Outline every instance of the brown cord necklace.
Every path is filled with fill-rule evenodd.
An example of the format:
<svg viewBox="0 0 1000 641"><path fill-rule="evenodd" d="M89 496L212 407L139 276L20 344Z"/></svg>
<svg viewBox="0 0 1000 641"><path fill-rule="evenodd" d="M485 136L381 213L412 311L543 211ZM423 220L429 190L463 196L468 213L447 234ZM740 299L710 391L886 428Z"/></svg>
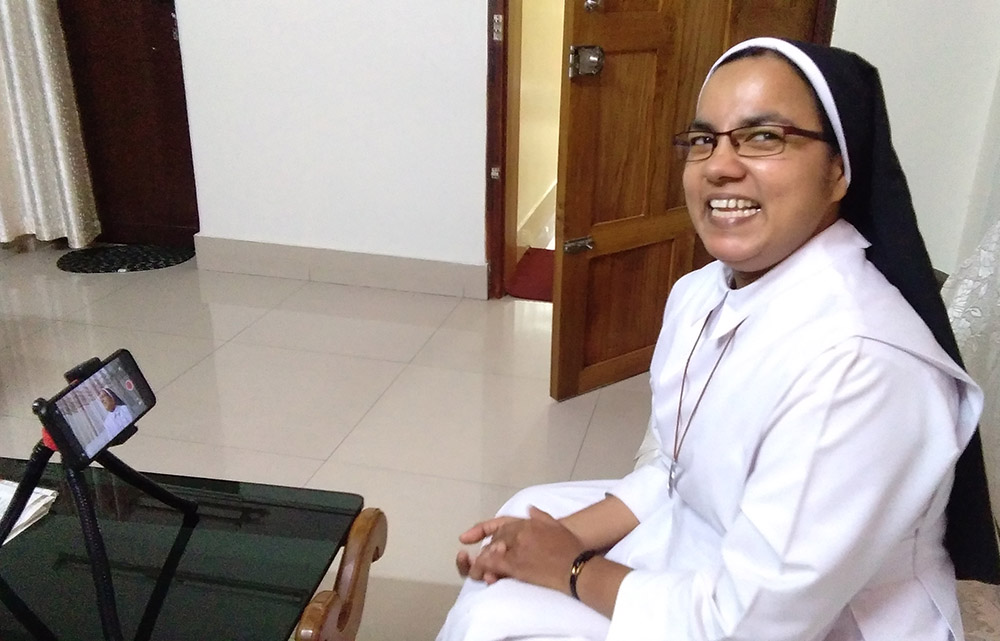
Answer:
<svg viewBox="0 0 1000 641"><path fill-rule="evenodd" d="M716 371L721 361L734 338L736 333L743 321L738 324L731 332L702 389L682 432L681 425L682 406L689 366L693 356L712 315L711 312L706 318L685 363L680 388L672 457L669 469L668 484L668 495L672 497L679 473L679 455L695 414Z"/></svg>

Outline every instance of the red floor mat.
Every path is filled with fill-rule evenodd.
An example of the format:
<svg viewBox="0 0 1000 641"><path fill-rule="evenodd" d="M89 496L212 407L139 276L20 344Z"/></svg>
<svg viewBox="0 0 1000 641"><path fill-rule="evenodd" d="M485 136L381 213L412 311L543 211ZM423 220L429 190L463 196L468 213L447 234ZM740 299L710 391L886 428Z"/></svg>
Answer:
<svg viewBox="0 0 1000 641"><path fill-rule="evenodd" d="M524 299L552 302L554 270L554 250L529 248L517 265L511 281L507 285L507 293L512 296Z"/></svg>

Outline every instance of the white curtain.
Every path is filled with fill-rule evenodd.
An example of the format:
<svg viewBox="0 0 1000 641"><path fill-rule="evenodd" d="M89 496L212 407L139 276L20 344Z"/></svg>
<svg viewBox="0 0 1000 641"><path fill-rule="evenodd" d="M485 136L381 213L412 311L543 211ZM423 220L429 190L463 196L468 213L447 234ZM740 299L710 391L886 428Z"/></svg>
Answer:
<svg viewBox="0 0 1000 641"><path fill-rule="evenodd" d="M948 308L951 323L968 371L985 391L986 402L980 426L991 499L995 514L1000 515L1000 272L997 268L1000 260L1000 216L995 213L982 241L973 253L946 282L942 290L942 295Z"/></svg>
<svg viewBox="0 0 1000 641"><path fill-rule="evenodd" d="M32 234L45 241L65 237L71 247L83 247L92 242L100 230L82 138L65 43L55 0L0 0L0 242L10 242L21 235Z"/></svg>

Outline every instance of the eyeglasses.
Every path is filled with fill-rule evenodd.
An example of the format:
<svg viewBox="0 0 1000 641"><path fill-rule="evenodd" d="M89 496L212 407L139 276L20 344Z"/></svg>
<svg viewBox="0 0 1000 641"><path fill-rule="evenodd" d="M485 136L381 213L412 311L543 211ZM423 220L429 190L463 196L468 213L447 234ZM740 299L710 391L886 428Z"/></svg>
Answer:
<svg viewBox="0 0 1000 641"><path fill-rule="evenodd" d="M754 125L723 132L699 131L685 131L674 136L673 143L680 159L689 162L699 161L707 159L712 155L722 136L728 136L733 147L737 154L744 157L764 157L780 154L786 149L787 136L799 136L825 142L829 142L823 133L811 131L785 125Z"/></svg>

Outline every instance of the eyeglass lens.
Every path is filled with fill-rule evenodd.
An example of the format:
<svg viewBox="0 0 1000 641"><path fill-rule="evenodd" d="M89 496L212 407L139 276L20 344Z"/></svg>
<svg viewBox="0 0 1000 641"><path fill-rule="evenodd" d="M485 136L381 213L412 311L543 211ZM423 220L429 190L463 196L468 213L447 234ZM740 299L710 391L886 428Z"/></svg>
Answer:
<svg viewBox="0 0 1000 641"><path fill-rule="evenodd" d="M693 161L705 159L712 155L722 136L729 136L736 153L742 156L755 157L779 154L785 149L786 135L781 127L763 126L753 126L717 133L698 131L683 132L674 139L679 154L684 160Z"/></svg>

